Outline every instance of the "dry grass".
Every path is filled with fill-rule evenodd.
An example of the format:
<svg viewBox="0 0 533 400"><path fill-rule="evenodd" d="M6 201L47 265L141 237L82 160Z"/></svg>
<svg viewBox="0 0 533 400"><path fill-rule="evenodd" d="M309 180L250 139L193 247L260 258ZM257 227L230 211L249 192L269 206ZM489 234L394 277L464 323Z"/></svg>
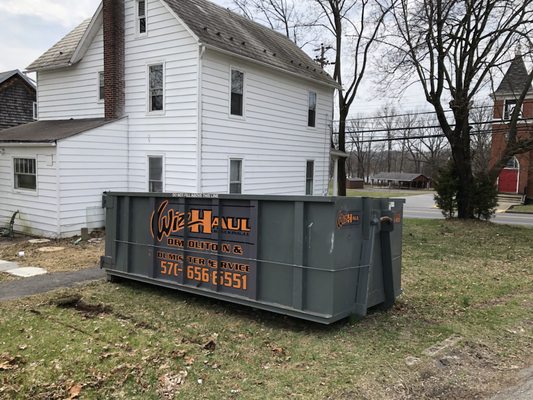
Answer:
<svg viewBox="0 0 533 400"><path fill-rule="evenodd" d="M404 294L391 311L373 313L361 321L345 321L326 327L165 289L127 282L122 284L99 283L18 301L0 304L0 398L64 399L77 393L83 398L163 399L168 398L205 399L235 398L252 399L272 398L331 399L458 399L485 397L516 379L516 371L532 363L531 335L533 328L530 312L533 305L532 287L533 255L531 251L532 229L489 224L420 220L406 220L403 282ZM452 337L448 346L440 346Z"/></svg>
<svg viewBox="0 0 533 400"><path fill-rule="evenodd" d="M53 240L48 243L42 244L30 244L27 237L21 238L20 237L14 240L3 239L0 243L0 259L8 261L15 261L21 266L27 266L40 267L45 269L49 272L72 271L97 266L100 258L104 251L104 242L95 243L83 242L77 245L74 244L74 239ZM63 250L55 252L42 252L38 250L41 248L48 248L50 247L63 247ZM19 251L24 251L24 257L18 257Z"/></svg>

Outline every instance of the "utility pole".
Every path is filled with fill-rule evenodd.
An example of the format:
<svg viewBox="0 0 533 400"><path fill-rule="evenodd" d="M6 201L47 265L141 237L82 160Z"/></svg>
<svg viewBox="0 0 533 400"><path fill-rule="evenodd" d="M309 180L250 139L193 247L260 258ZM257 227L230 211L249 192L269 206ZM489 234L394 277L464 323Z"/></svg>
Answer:
<svg viewBox="0 0 533 400"><path fill-rule="evenodd" d="M313 50L316 52L320 52L320 56L315 58L314 61L315 61L323 68L327 65L334 65L335 63L336 62L331 62L326 59L325 55L328 50L333 50L333 46L324 46L324 43L321 43L320 48L317 48Z"/></svg>

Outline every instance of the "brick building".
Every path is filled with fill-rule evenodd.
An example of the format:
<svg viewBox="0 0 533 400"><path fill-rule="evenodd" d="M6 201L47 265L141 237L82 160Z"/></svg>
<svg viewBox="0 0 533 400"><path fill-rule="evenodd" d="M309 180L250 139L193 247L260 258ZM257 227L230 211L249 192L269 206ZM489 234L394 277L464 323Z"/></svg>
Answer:
<svg viewBox="0 0 533 400"><path fill-rule="evenodd" d="M13 71L0 72L0 130L26 123L31 122L35 119L34 110L36 99L36 88L32 81L18 70L11 70Z"/></svg>
<svg viewBox="0 0 533 400"><path fill-rule="evenodd" d="M491 165L497 162L505 148L506 138L508 131L508 125L518 97L526 85L528 73L522 56L518 54L512 62L494 95L494 110L491 157ZM512 158L499 174L498 183L498 189L500 193L525 195L529 200L533 200L533 151L519 154ZM521 119L518 123L518 138L533 137L533 87L526 97L522 106Z"/></svg>

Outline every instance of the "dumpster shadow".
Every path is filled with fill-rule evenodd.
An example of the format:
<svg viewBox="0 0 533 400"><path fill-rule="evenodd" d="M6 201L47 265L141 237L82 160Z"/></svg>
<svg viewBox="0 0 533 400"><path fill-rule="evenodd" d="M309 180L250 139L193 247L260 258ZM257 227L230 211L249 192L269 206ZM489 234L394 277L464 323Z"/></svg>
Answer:
<svg viewBox="0 0 533 400"><path fill-rule="evenodd" d="M201 295L159 286L155 286L152 284L120 277L119 284L123 285L138 291L142 291L146 294L152 293L159 296L175 301L193 303L206 309L211 311L216 314L227 313L252 323L264 324L271 328L289 330L295 332L318 333L326 333L335 332L352 324L352 318L346 318L328 325L318 323L251 307L230 302L207 297Z"/></svg>

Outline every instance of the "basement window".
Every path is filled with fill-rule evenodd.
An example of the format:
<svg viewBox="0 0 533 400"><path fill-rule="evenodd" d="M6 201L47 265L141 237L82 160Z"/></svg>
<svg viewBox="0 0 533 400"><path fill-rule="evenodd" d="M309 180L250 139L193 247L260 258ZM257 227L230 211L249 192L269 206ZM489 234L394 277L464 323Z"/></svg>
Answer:
<svg viewBox="0 0 533 400"><path fill-rule="evenodd" d="M239 116L243 116L243 105L244 83L244 73L238 70L232 69L231 72L231 102L230 111L231 115Z"/></svg>
<svg viewBox="0 0 533 400"><path fill-rule="evenodd" d="M230 159L230 165L229 188L229 194L242 194L242 159Z"/></svg>
<svg viewBox="0 0 533 400"><path fill-rule="evenodd" d="M158 111L164 111L164 73L163 64L158 64L149 66L149 112Z"/></svg>
<svg viewBox="0 0 533 400"><path fill-rule="evenodd" d="M315 127L316 123L316 114L317 96L316 92L309 91L308 102L308 126L311 127Z"/></svg>
<svg viewBox="0 0 533 400"><path fill-rule="evenodd" d="M37 183L36 168L36 159L32 158L13 158L14 166L14 188L17 189L27 190L31 190L35 191Z"/></svg>
<svg viewBox="0 0 533 400"><path fill-rule="evenodd" d="M142 0L138 0L137 3L137 22L138 34L141 35L146 34L147 27L146 12L146 1Z"/></svg>
<svg viewBox="0 0 533 400"><path fill-rule="evenodd" d="M149 192L159 192L157 193L163 192L163 156L148 156L149 172Z"/></svg>
<svg viewBox="0 0 533 400"><path fill-rule="evenodd" d="M314 172L314 161L309 159L306 163L306 195L313 195Z"/></svg>

